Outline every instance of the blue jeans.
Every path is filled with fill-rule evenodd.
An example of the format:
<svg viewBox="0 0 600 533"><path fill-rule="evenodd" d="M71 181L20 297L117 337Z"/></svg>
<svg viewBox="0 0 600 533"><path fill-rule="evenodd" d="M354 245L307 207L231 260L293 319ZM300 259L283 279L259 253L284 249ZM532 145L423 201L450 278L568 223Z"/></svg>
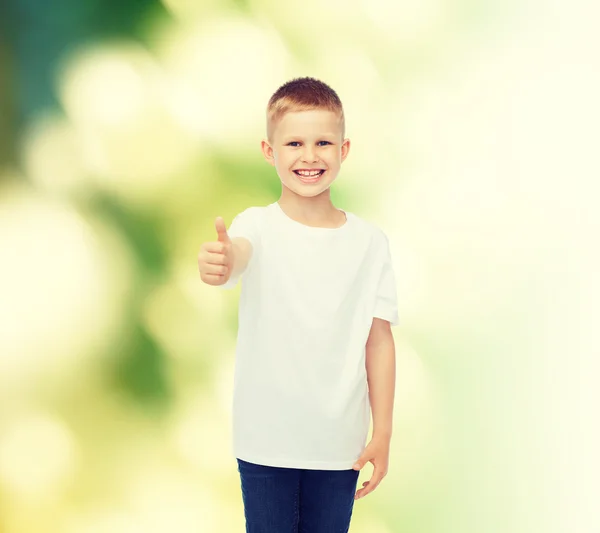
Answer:
<svg viewBox="0 0 600 533"><path fill-rule="evenodd" d="M246 524L246 533L347 533L349 529L359 472L354 470L315 470L266 466L247 462L238 458L238 470L240 474Z"/></svg>

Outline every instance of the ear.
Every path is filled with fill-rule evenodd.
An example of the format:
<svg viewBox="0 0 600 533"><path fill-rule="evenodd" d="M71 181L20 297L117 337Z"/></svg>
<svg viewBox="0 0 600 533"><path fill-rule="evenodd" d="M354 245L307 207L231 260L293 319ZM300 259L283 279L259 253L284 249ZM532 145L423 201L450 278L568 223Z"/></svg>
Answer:
<svg viewBox="0 0 600 533"><path fill-rule="evenodd" d="M349 152L350 148L350 139L346 138L343 142L342 144L341 151L341 161L343 162L346 158Z"/></svg>
<svg viewBox="0 0 600 533"><path fill-rule="evenodd" d="M274 152L273 149L269 143L268 139L264 138L261 142L261 149L265 158L266 161L270 164L274 166L275 166Z"/></svg>

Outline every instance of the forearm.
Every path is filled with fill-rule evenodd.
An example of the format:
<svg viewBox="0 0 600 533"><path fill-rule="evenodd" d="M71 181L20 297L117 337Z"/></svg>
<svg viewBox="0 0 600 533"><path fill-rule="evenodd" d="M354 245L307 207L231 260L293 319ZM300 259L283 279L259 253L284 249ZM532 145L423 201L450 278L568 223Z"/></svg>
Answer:
<svg viewBox="0 0 600 533"><path fill-rule="evenodd" d="M242 274L246 269L250 258L252 254L252 248L249 242L243 238L234 238L232 241L232 251L233 267L230 278L235 278Z"/></svg>
<svg viewBox="0 0 600 533"><path fill-rule="evenodd" d="M235 278L240 275L243 271L245 267L240 259L241 257L241 251L238 240L232 240L232 265L233 267L229 278Z"/></svg>
<svg viewBox="0 0 600 533"><path fill-rule="evenodd" d="M376 344L366 345L366 365L369 393L373 422L373 437L391 438L392 432L396 369L395 354L395 347L393 336L390 335Z"/></svg>

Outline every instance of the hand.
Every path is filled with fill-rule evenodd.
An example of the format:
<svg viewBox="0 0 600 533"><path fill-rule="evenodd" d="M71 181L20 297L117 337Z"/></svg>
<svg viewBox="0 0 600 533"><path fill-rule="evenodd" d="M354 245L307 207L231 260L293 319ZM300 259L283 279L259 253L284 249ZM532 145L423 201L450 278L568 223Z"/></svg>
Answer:
<svg viewBox="0 0 600 533"><path fill-rule="evenodd" d="M231 240L227 234L226 227L222 218L217 216L215 223L215 227L217 232L218 240L204 243L201 246L198 258L198 264L202 281L210 285L222 285L228 281L233 270L234 259L233 246Z"/></svg>
<svg viewBox="0 0 600 533"><path fill-rule="evenodd" d="M371 462L374 466L373 474L370 480L363 483L363 487L356 492L355 496L355 500L363 497L375 490L384 477L387 475L389 462L390 439L385 437L374 437L367 446L354 466L354 470L359 470L365 465L367 461Z"/></svg>

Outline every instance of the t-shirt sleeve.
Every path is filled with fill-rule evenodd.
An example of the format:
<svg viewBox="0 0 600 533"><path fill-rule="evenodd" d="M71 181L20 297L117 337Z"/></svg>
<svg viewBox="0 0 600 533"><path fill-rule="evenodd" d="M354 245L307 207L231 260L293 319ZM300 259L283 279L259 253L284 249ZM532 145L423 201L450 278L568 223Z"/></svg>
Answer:
<svg viewBox="0 0 600 533"><path fill-rule="evenodd" d="M389 240L383 232L380 245L379 262L379 279L377 287L376 299L373 316L379 318L389 321L392 326L399 325L396 282L389 245Z"/></svg>
<svg viewBox="0 0 600 533"><path fill-rule="evenodd" d="M217 287L224 289L234 288L255 259L260 245L259 220L258 222L259 210L255 207L249 207L236 216L227 230L230 239L238 237L245 237L250 241L253 247L253 252L249 263L244 273L240 274L235 277L231 276L226 283Z"/></svg>

